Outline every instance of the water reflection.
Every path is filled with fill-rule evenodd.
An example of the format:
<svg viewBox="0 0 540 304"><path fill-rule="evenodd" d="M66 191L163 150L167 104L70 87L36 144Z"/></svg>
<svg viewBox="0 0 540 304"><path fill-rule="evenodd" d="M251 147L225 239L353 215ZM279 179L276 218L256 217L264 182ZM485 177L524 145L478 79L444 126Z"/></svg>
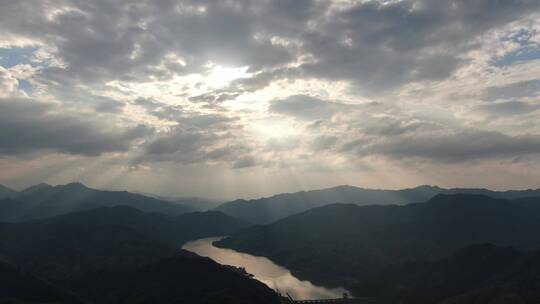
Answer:
<svg viewBox="0 0 540 304"><path fill-rule="evenodd" d="M290 271L283 267L277 265L268 259L234 251L235 250L218 248L213 246L212 242L219 240L221 238L206 238L190 242L184 245L183 249L196 253L199 255L209 257L221 264L239 267L245 267L246 271L254 275L256 279L264 283L271 288L278 291L283 294L288 293L295 299L313 299L340 298L346 290L342 288L335 288L331 289L314 285L308 281L302 281L293 276Z"/></svg>

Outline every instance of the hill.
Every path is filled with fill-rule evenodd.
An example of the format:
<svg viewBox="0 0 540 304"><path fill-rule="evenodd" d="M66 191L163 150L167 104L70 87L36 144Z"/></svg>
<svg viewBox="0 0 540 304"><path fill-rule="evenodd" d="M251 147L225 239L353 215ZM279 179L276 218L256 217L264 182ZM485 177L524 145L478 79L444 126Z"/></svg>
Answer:
<svg viewBox="0 0 540 304"><path fill-rule="evenodd" d="M97 304L146 303L234 304L249 304L253 303L270 304L276 304L281 303L276 293L265 285L233 269L218 264L208 258L204 258L185 252L180 252L172 256L144 266L115 270L100 270L83 276L73 280L64 281L60 283L51 283L17 267L6 263L0 263L0 303L20 304L27 303Z"/></svg>
<svg viewBox="0 0 540 304"><path fill-rule="evenodd" d="M359 206L351 204L334 204L306 211L264 226L255 226L242 231L216 243L216 245L270 258L280 264L286 266L299 277L331 286L343 286L359 291L358 283L378 275L391 265L396 264L439 259L464 246L487 242L502 246L511 246L525 250L537 248L540 243L540 236L536 233L540 228L540 214L537 209L530 207L534 199L530 199L525 202L496 199L479 195L461 195L438 195L425 203L418 203L401 206L394 205L384 206ZM540 199L535 200L540 205Z"/></svg>
<svg viewBox="0 0 540 304"><path fill-rule="evenodd" d="M91 209L102 206L108 207L115 206L124 205L133 207L143 211L152 212L157 212L169 215L178 215L194 211L189 207L176 203L169 202L145 196L124 191L105 191L89 188L79 183L71 183L66 185L52 186L45 184L41 184L30 187L9 198L13 201L0 201L0 221L20 221L43 218L71 212ZM14 204L13 200L20 203Z"/></svg>
<svg viewBox="0 0 540 304"><path fill-rule="evenodd" d="M474 303L478 304L489 303L537 303L540 293L540 289L537 284L540 273L540 252L524 253L508 247L498 247L491 244L478 244L463 248L446 257L439 260L395 265L387 268L384 272L361 283L357 287L358 291L374 295L380 303L416 303L420 304L443 303L462 303L467 304Z"/></svg>
<svg viewBox="0 0 540 304"><path fill-rule="evenodd" d="M525 255L500 275L493 278L480 286L462 294L451 297L441 302L441 304L465 304L476 303L480 304L487 303L507 303L536 304L540 298L540 289L539 285L540 269L540 252L536 252Z"/></svg>
<svg viewBox="0 0 540 304"><path fill-rule="evenodd" d="M84 303L79 297L63 288L57 286L38 278L32 274L22 271L19 267L0 261L0 303L53 303L80 304Z"/></svg>
<svg viewBox="0 0 540 304"><path fill-rule="evenodd" d="M155 303L226 304L249 304L256 303L264 304L281 303L276 293L265 285L233 269L220 265L208 258L204 258L191 254L183 253L140 268L117 272L101 272L90 275L72 283L72 288L87 296L96 303L109 304Z"/></svg>
<svg viewBox="0 0 540 304"><path fill-rule="evenodd" d="M176 216L169 216L158 213L152 213L144 212L134 208L126 206L117 206L113 207L102 207L90 210L61 215L46 219L18 224L17 226L27 226L32 227L36 232L52 226L77 227L82 227L90 229L95 227L116 226L132 229L138 233L175 246L180 246L186 242L192 240L206 237L227 235L239 230L249 225L241 220L236 219L217 211L197 212L189 213Z"/></svg>
<svg viewBox="0 0 540 304"><path fill-rule="evenodd" d="M24 216L27 208L27 205L19 201L9 198L0 199L0 221L9 222L16 221Z"/></svg>
<svg viewBox="0 0 540 304"><path fill-rule="evenodd" d="M192 213L174 217L151 213L146 213L131 207L118 206L116 207L105 207L62 215L47 219L20 223L8 223L0 224L0 254L9 258L15 263L29 268L35 272L49 277L64 278L82 274L92 269L112 267L129 267L143 263L155 261L172 253L184 243L190 240L206 237L226 235L245 227L245 223L217 212Z"/></svg>
<svg viewBox="0 0 540 304"><path fill-rule="evenodd" d="M80 298L86 303L260 303L278 303L277 295L266 286L237 271L180 249L182 243L191 239L228 234L246 225L219 212L205 212L171 216L154 213L145 213L130 206L105 207L21 223L0 223L0 255L11 264L19 266L12 269L0 267L0 278L9 282L10 289L0 287L0 299L17 303L75 303ZM73 301L62 298L73 294ZM28 283L24 293L19 288Z"/></svg>
<svg viewBox="0 0 540 304"><path fill-rule="evenodd" d="M485 189L469 189L465 188L447 189L434 186L421 186L409 189L391 190L367 189L349 186L341 186L333 188L276 195L271 197L249 200L240 199L222 204L215 209L256 224L265 224L314 208L335 203L347 203L359 205L381 205L396 204L401 205L425 201L439 194L474 194L490 196L494 198L511 199L540 196L540 190L531 190L493 191Z"/></svg>
<svg viewBox="0 0 540 304"><path fill-rule="evenodd" d="M17 193L18 192L5 186L0 184L0 199L3 199L12 197L16 195Z"/></svg>

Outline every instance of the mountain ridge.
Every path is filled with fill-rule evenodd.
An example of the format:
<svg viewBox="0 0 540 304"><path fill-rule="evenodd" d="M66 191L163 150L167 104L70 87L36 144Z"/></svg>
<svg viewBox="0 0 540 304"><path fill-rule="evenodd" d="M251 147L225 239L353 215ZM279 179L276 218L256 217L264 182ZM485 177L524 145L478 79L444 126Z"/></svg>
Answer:
<svg viewBox="0 0 540 304"><path fill-rule="evenodd" d="M351 203L359 205L381 205L396 204L401 205L425 201L438 194L455 194L459 193L470 194L481 194L496 198L504 198L511 199L540 196L540 189L495 191L481 188L453 188L447 189L436 186L426 185L396 190L375 189L363 188L346 185L342 185L324 189L279 194L268 197L247 200L239 199L224 203L214 209L256 224L266 224L309 209L335 203Z"/></svg>
<svg viewBox="0 0 540 304"><path fill-rule="evenodd" d="M9 198L14 195L16 195L18 192L8 187L1 184L0 185L0 199Z"/></svg>
<svg viewBox="0 0 540 304"><path fill-rule="evenodd" d="M16 268L4 268L0 262L0 279L10 284L0 284L0 303L108 303L112 304L129 303L189 303L198 304L221 303L257 303L276 304L280 301L273 290L241 273L181 249L183 243L192 239L229 234L245 225L219 212L200 212L174 216L168 216L158 213L148 213L129 206L114 206L69 213L48 218L16 223L0 223L0 257ZM74 300L68 298L72 293Z"/></svg>
<svg viewBox="0 0 540 304"><path fill-rule="evenodd" d="M359 281L378 274L391 264L441 258L460 248L471 244L490 243L500 246L511 246L521 250L532 250L540 248L540 236L535 232L540 230L540 208L532 208L533 198L526 201L497 199L482 195L461 194L453 195L441 194L423 203L416 203L405 205L380 205L358 206L354 204L332 204L308 210L279 220L270 224L249 227L215 243L217 246L266 257L288 268L298 277L327 286L342 286L354 290ZM540 198L534 198L535 207L540 205Z"/></svg>
<svg viewBox="0 0 540 304"><path fill-rule="evenodd" d="M87 187L83 184L74 182L63 185L52 186L44 183L38 184L27 188L11 196L10 199L19 202L18 207L13 203L7 204L0 203L0 221L24 221L48 217L78 211L91 209L103 206L110 206L127 205L143 211L164 213L170 215L177 215L196 211L191 208L177 203L169 202L146 196L125 191L116 191L100 190Z"/></svg>

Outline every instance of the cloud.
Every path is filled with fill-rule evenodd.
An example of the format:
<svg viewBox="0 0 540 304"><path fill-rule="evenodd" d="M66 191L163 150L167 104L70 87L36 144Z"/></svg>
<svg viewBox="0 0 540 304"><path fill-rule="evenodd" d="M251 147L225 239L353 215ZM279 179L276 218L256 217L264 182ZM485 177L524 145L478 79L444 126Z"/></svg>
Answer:
<svg viewBox="0 0 540 304"><path fill-rule="evenodd" d="M430 81L445 79L458 68L466 63L465 54L479 45L477 39L490 30L501 27L538 9L540 5L538 1L500 1L496 2L485 0L471 2L466 0L445 2L426 0L422 1L396 1L392 2L374 1L362 1L343 9L331 10L329 16L316 24L316 30L305 32L302 36L304 51L314 56L314 61L303 64L301 68L306 74L326 79L351 81L354 85L354 89L365 94L376 94L386 90L395 88L410 82L426 80Z"/></svg>
<svg viewBox="0 0 540 304"><path fill-rule="evenodd" d="M372 176L389 176L387 169L398 162L408 174L411 163L450 164L464 170L471 162L493 164L508 158L537 153L537 136L540 132L538 99L540 92L538 49L540 42L540 2L535 0L496 1L482 0L469 1L405 0L400 1L282 0L182 0L174 1L120 0L116 1L74 0L42 1L3 1L0 13L0 90L0 158L27 160L27 154L62 157L63 153L99 156L100 162L117 156L125 163L158 172L166 167L173 180L189 171L175 169L190 167L188 180L194 172L213 176L217 166L228 177L252 173L258 165L271 171L321 168L344 176L344 183L367 179L354 174L375 159ZM320 176L321 183L332 183L337 179ZM269 182L282 182L279 177Z"/></svg>
<svg viewBox="0 0 540 304"><path fill-rule="evenodd" d="M540 109L540 103L525 102L519 101L509 101L505 102L500 102L484 104L478 106L478 109L489 114L505 117L516 115L526 114L534 112Z"/></svg>
<svg viewBox="0 0 540 304"><path fill-rule="evenodd" d="M246 156L235 161L233 165L234 170L235 169L238 169L252 167L257 165L256 159L250 156Z"/></svg>
<svg viewBox="0 0 540 304"><path fill-rule="evenodd" d="M327 150L335 146L338 141L339 140L337 136L319 135L321 136L317 136L312 142L311 145L311 149L315 150L313 151L318 151Z"/></svg>
<svg viewBox="0 0 540 304"><path fill-rule="evenodd" d="M220 103L228 100L232 100L239 96L241 94L237 93L232 92L234 93L207 93L195 96L189 97L189 101L196 103L207 103L211 104L216 103Z"/></svg>
<svg viewBox="0 0 540 304"><path fill-rule="evenodd" d="M228 132L222 129L207 129L185 128L180 125L176 125L163 132L157 134L153 137L147 140L142 152L136 159L137 162L173 162L183 164L206 164L210 163L219 164L229 164L234 163L244 158L251 152L251 148L236 140L237 136L233 133Z"/></svg>
<svg viewBox="0 0 540 304"><path fill-rule="evenodd" d="M191 110L187 110L183 107L178 105L171 105L154 99L144 98L138 98L132 103L143 108L148 114L160 119L176 123L184 128L210 129L215 128L229 129L236 128L235 122L239 119L235 117L230 117L222 114L214 113L205 113Z"/></svg>
<svg viewBox="0 0 540 304"><path fill-rule="evenodd" d="M256 21L262 12L255 3L240 1L117 1L108 4L101 2L91 3L76 0L34 5L27 1L4 3L0 23L4 32L34 40L51 46L53 51L50 55L65 63L63 67L45 67L41 72L42 79L53 79L68 83L75 81L84 81L88 83L117 79L128 81L139 81L155 79L169 79L174 75L203 72L208 62L219 63L228 66L248 66L253 70L284 64L293 59L289 48L271 42L269 37L256 37L260 29ZM24 22L6 12L16 12L30 21Z"/></svg>
<svg viewBox="0 0 540 304"><path fill-rule="evenodd" d="M178 127L173 129L151 141L146 147L146 155L150 157L153 160L163 160L174 159L183 162L190 162L201 157L207 152L203 150L206 146L214 144L219 138L217 135L194 131L186 130Z"/></svg>
<svg viewBox="0 0 540 304"><path fill-rule="evenodd" d="M534 97L540 93L540 80L536 79L536 80L521 81L501 86L491 86L486 88L483 94L483 99L487 101L514 99L526 97Z"/></svg>
<svg viewBox="0 0 540 304"><path fill-rule="evenodd" d="M18 86L18 80L6 69L1 66L0 67L0 97L3 96L8 96L13 94L16 93Z"/></svg>
<svg viewBox="0 0 540 304"><path fill-rule="evenodd" d="M362 1L339 5L331 1L249 1L243 0L221 1L117 1L110 3L75 0L35 4L28 1L17 1L4 4L0 20L3 33L35 41L36 45L47 46L46 58L60 64L44 65L35 78L44 83L54 82L74 85L79 82L89 84L117 80L131 82L171 80L175 75L208 72L210 63L233 67L246 67L254 75L236 83L247 89L264 85L278 78L315 78L350 81L356 90L372 95L415 81L445 79L467 62L466 53L479 47L478 39L487 32L529 15L540 7L538 0L500 1L479 0L473 3L464 0L441 3L435 0L397 1ZM192 100L214 101L234 96L201 96ZM16 11L25 21L11 13Z"/></svg>
<svg viewBox="0 0 540 304"><path fill-rule="evenodd" d="M513 136L496 132L473 130L466 131L425 134L419 134L410 136L392 137L374 140L358 140L342 147L344 151L351 152L359 156L384 156L397 159L412 158L428 159L437 162L464 162L472 160L481 160L493 158L500 158L517 157L540 153L540 136L534 135L521 135Z"/></svg>
<svg viewBox="0 0 540 304"><path fill-rule="evenodd" d="M293 95L281 100L276 100L272 101L269 107L270 112L292 116L296 118L306 120L329 119L336 113L343 112L355 108L355 106L338 102L327 101L314 97L306 95Z"/></svg>
<svg viewBox="0 0 540 304"><path fill-rule="evenodd" d="M96 116L70 112L63 108L51 103L43 103L25 99L0 99L0 153L10 155L20 155L45 152L53 152L91 156L97 156L104 153L113 152L127 152L136 141L152 132L151 128L141 125L131 127L113 124L110 120L92 117Z"/></svg>
<svg viewBox="0 0 540 304"><path fill-rule="evenodd" d="M418 132L432 131L444 129L446 127L436 122L435 118L421 118L411 117L404 113L395 110L394 116L390 116L383 111L377 112L376 109L371 108L371 112L366 113L362 113L362 115L354 114L346 117L346 120L342 123L346 123L348 128L356 130L362 134L373 137L381 137L402 136Z"/></svg>
<svg viewBox="0 0 540 304"><path fill-rule="evenodd" d="M297 137L280 137L276 138L271 138L267 140L265 145L264 146L264 151L269 152L290 152L299 147L300 145L300 139Z"/></svg>

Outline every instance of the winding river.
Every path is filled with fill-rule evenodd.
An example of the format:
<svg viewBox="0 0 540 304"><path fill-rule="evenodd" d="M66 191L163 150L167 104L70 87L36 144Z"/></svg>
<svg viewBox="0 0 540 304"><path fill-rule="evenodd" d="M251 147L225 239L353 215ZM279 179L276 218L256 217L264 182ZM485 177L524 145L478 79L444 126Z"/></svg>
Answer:
<svg viewBox="0 0 540 304"><path fill-rule="evenodd" d="M195 253L199 255L208 257L221 264L245 268L247 272L253 274L256 279L264 283L268 286L284 295L287 293L296 299L318 299L339 298L347 291L342 288L334 288L332 289L315 285L308 281L300 280L292 275L288 269L278 265L266 258L238 252L231 249L226 249L215 247L211 244L216 241L222 238L208 238L196 240L185 244L182 248Z"/></svg>

